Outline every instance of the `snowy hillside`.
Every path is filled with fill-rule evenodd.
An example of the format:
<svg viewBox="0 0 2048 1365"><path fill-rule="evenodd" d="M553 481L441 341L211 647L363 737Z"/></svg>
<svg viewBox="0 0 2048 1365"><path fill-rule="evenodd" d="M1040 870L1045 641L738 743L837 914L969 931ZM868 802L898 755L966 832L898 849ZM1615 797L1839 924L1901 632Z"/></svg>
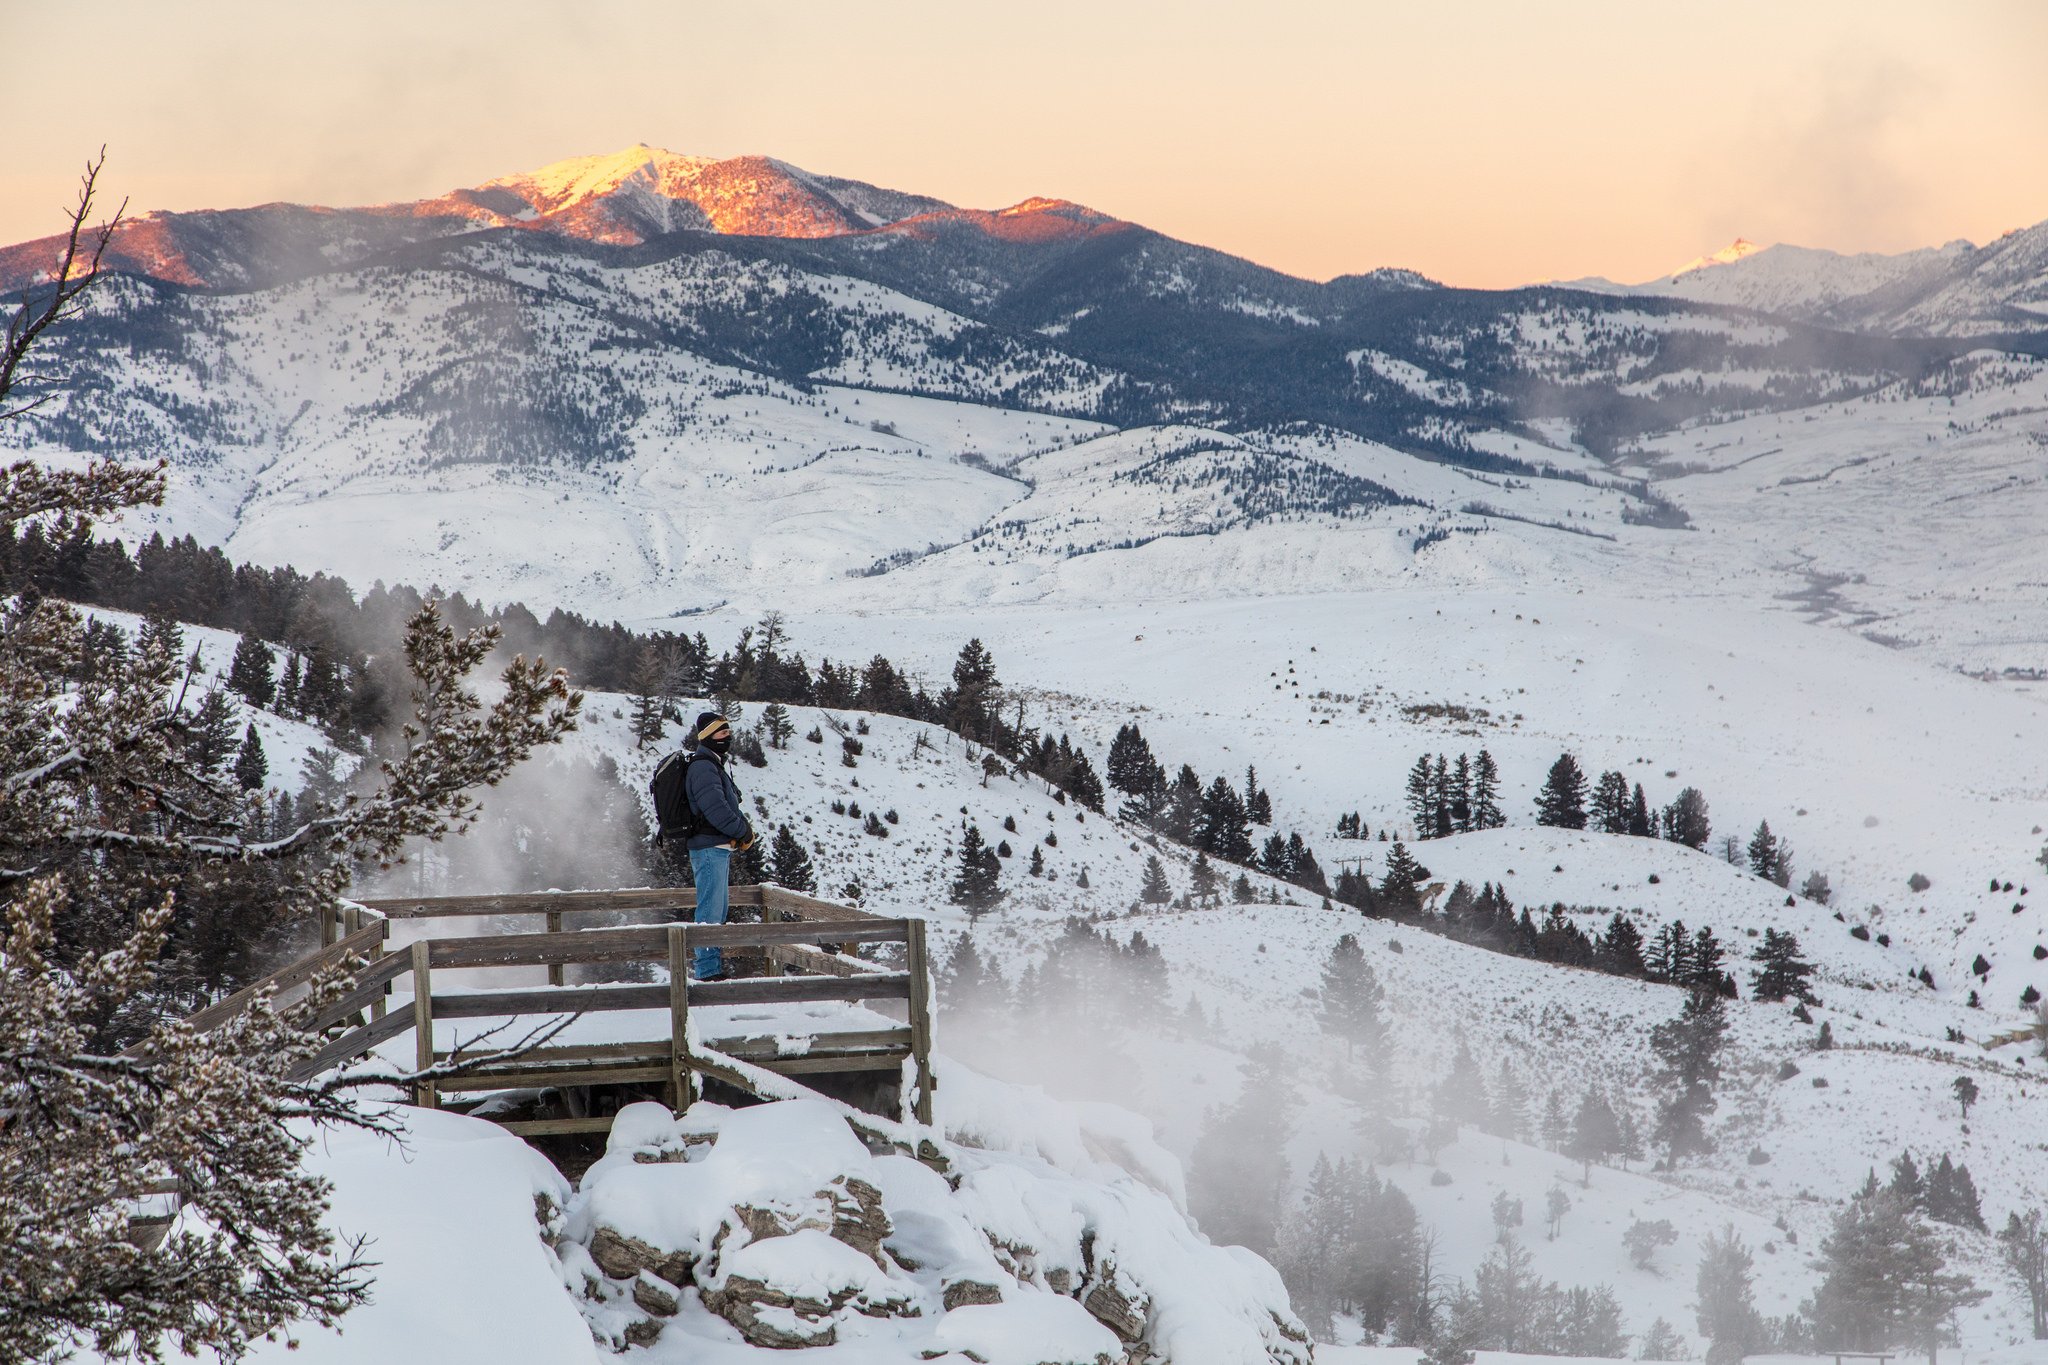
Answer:
<svg viewBox="0 0 2048 1365"><path fill-rule="evenodd" d="M1343 1045L1314 1037L1313 996L1324 960L1341 934L1358 934L1385 989L1394 1032L1393 1118L1418 1124L1461 1039L1531 1079L1533 1110L1554 1092L1570 1107L1592 1085L1633 1106L1646 1127L1654 1091L1648 1030L1678 1012L1679 989L1528 961L1340 909L1253 873L1258 898L1277 892L1284 903L1180 909L1140 905L1143 860L1154 852L1142 832L1054 801L1034 778L983 781L979 765L941 732L889 718L792 708L796 727L868 721L856 768L843 767L838 744L797 740L737 775L757 813L800 832L824 889L857 878L870 910L931 916L948 942L963 932L1012 981L1047 952L1070 913L1092 916L1120 940L1137 931L1164 953L1176 1009L1192 997L1209 1023L1193 1030L1134 1019L1097 1059L1047 1057L967 1019L941 1023L941 1047L1076 1100L1110 1099L1143 1112L1185 1161L1219 1105L1235 1096L1254 1044L1281 1043L1290 1051L1299 1112L1288 1151L1298 1180L1321 1154L1376 1160L1362 1120L1381 1111L1348 1085ZM1690 1336L1691 1271L1702 1235L1732 1223L1760 1254L1759 1308L1786 1314L1814 1290L1810 1259L1838 1202L1900 1152L1951 1153L1973 1171L1990 1221L2048 1198L2048 1176L2029 1117L2041 1081L2016 1053L1984 1054L1973 1043L2016 1015L1967 1009L1960 988L1928 989L1910 976L1927 960L1900 919L1835 914L1708 855L1666 842L1517 826L1413 845L1437 880L1502 881L1518 906L1566 902L1591 932L1617 910L1637 920L1646 938L1671 919L1716 930L1746 988L1749 950L1764 929L1791 930L1819 968L1811 1025L1782 1005L1730 1004L1735 1030L1712 1158L1660 1174L1639 1163L1591 1172L1543 1147L1467 1131L1431 1162L1417 1153L1381 1166L1441 1234L1448 1273L1467 1277L1493 1244L1496 1192L1539 1210L1551 1186L1567 1189L1573 1207L1554 1240L1528 1237L1540 1272L1568 1283L1616 1285L1635 1335L1661 1316ZM963 820L1014 845L1002 875L1009 898L977 924L946 902ZM636 781L660 748L632 749L622 700L595 699L575 746L612 754ZM1620 1236L1634 1222L1658 1219L1683 1230L1647 1271L1631 1263ZM2019 1326L2002 1297L1964 1318L1965 1343L2002 1345ZM1315 839L1326 860L1356 855L1376 874L1390 845ZM1965 1233L1961 1254L1983 1284L1999 1282L1991 1240ZM887 839L862 833L862 820L830 811L834 801L895 814ZM1982 1089L1969 1123L1959 1123L1950 1085L1967 1073ZM1167 845L1164 858L1175 894L1188 889L1190 856ZM1271 776L1284 827L1301 797L1281 768ZM1901 933L1889 947L1850 934L1857 924ZM1045 857L1046 878L1023 875L1029 844ZM1820 1024L1831 1028L1833 1051L1813 1051ZM1157 738L1175 731L1156 713L1144 719ZM2020 980L2001 967L1995 979L2015 991ZM1513 735L1486 738L1512 754Z"/></svg>

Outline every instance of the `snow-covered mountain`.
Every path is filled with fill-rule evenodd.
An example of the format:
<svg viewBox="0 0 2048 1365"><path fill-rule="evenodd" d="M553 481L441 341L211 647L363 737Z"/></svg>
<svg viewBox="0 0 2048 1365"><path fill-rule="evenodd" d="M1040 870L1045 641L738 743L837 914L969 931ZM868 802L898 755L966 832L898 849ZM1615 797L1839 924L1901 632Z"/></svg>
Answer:
<svg viewBox="0 0 2048 1365"><path fill-rule="evenodd" d="M1632 286L1597 278L1570 282L1572 287L1619 295L1653 295L1742 308L1852 332L1959 337L2039 333L2048 327L2048 223L2006 234L1983 248L1964 240L1900 253L1844 253L1786 244L1760 248L1744 239L1657 279Z"/></svg>

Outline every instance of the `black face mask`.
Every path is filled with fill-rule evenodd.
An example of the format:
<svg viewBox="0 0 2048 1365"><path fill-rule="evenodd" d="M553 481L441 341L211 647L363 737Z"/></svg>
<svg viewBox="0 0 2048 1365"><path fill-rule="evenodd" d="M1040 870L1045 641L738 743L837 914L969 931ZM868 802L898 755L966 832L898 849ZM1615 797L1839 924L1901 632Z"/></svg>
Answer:
<svg viewBox="0 0 2048 1365"><path fill-rule="evenodd" d="M731 744L732 737L729 730L715 738L700 740L699 747L719 757L723 757L728 754Z"/></svg>

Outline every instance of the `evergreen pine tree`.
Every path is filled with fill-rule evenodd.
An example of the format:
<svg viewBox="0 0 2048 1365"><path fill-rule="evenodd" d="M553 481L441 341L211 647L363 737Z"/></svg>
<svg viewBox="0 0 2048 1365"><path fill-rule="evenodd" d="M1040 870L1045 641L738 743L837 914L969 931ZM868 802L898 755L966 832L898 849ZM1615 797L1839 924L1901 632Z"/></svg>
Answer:
<svg viewBox="0 0 2048 1365"><path fill-rule="evenodd" d="M1550 769L1543 787L1537 799L1537 820L1540 825L1579 830L1586 828L1587 816L1585 807L1586 785L1584 776L1574 756L1567 752L1560 755Z"/></svg>
<svg viewBox="0 0 2048 1365"><path fill-rule="evenodd" d="M1840 1349L1868 1351L1910 1345L1927 1348L1931 1361L1948 1318L1958 1309L1981 1301L1988 1292L1976 1289L1966 1275L1949 1271L1941 1241L1907 1202L1888 1191L1868 1186L1837 1215L1817 1263L1823 1279L1809 1307L1816 1337Z"/></svg>
<svg viewBox="0 0 2048 1365"><path fill-rule="evenodd" d="M1340 938L1323 966L1317 1015L1325 1030L1344 1040L1348 1056L1361 1063L1367 1076L1377 1076L1383 1064L1387 1022L1384 1010L1384 992L1355 935L1345 934Z"/></svg>
<svg viewBox="0 0 2048 1365"><path fill-rule="evenodd" d="M1184 764L1167 790L1161 828L1168 838L1180 843L1192 843L1201 816L1204 790L1198 775L1191 766Z"/></svg>
<svg viewBox="0 0 2048 1365"><path fill-rule="evenodd" d="M1172 894L1162 862L1156 855L1149 855L1145 863L1139 900L1147 904L1163 904L1171 900Z"/></svg>
<svg viewBox="0 0 2048 1365"><path fill-rule="evenodd" d="M1030 862L1026 873L1034 878L1044 875L1045 867L1042 845L1034 845Z"/></svg>
<svg viewBox="0 0 2048 1365"><path fill-rule="evenodd" d="M1738 1365L1743 1356L1764 1345L1763 1322L1754 1305L1752 1285L1753 1256L1731 1225L1719 1234L1711 1233L1703 1240L1695 1293L1698 1330L1709 1340L1708 1365Z"/></svg>
<svg viewBox="0 0 2048 1365"><path fill-rule="evenodd" d="M1664 838L1697 850L1705 850L1711 835L1711 824L1706 798L1697 788L1688 786L1682 790L1663 813Z"/></svg>
<svg viewBox="0 0 2048 1365"><path fill-rule="evenodd" d="M1621 1153L1622 1144L1619 1121L1611 1105L1598 1091L1589 1087L1582 1097L1573 1120L1571 1134L1563 1150L1565 1155L1581 1161L1589 1174L1591 1165Z"/></svg>
<svg viewBox="0 0 2048 1365"><path fill-rule="evenodd" d="M1256 898L1256 893L1246 874L1240 872L1231 885L1232 900L1239 905L1252 903Z"/></svg>
<svg viewBox="0 0 2048 1365"><path fill-rule="evenodd" d="M777 700L766 705L761 713L760 725L771 746L777 749L784 749L795 732L795 725L786 706Z"/></svg>
<svg viewBox="0 0 2048 1365"><path fill-rule="evenodd" d="M1631 919L1617 910L1613 915L1597 949L1596 960L1601 969L1620 976L1639 978L1646 974L1642 936Z"/></svg>
<svg viewBox="0 0 2048 1365"><path fill-rule="evenodd" d="M1244 1085L1236 1101L1211 1114L1207 1127L1192 1151L1188 1175L1189 1204L1204 1231L1217 1243L1240 1245L1269 1258L1277 1251L1282 1204L1290 1173L1285 1154L1296 1097L1287 1079L1288 1058L1278 1046L1263 1044L1251 1047L1243 1065Z"/></svg>
<svg viewBox="0 0 2048 1365"><path fill-rule="evenodd" d="M977 825L970 824L961 838L959 872L950 888L950 900L967 910L970 916L976 916L992 908L1002 897L1000 882L1000 861L986 844Z"/></svg>
<svg viewBox="0 0 2048 1365"><path fill-rule="evenodd" d="M1470 762L1466 754L1461 752L1458 756L1452 771L1448 792L1453 826L1458 832L1469 832L1474 828L1473 817L1473 776Z"/></svg>
<svg viewBox="0 0 2048 1365"><path fill-rule="evenodd" d="M666 704L663 695L663 670L656 652L652 647L641 649L631 682L632 697L629 726L637 750L661 741L665 734Z"/></svg>
<svg viewBox="0 0 2048 1365"><path fill-rule="evenodd" d="M1682 920L1673 920L1659 930L1646 961L1647 974L1651 980L1675 984L1687 984L1693 979L1692 941Z"/></svg>
<svg viewBox="0 0 2048 1365"><path fill-rule="evenodd" d="M2031 1309L2033 1339L2048 1342L2048 1220L2040 1209L2009 1212L2008 1220L1997 1236L2000 1259L2025 1296Z"/></svg>
<svg viewBox="0 0 2048 1365"><path fill-rule="evenodd" d="M1206 854L1199 853L1191 870L1190 893L1198 903L1206 903L1217 893L1218 877Z"/></svg>
<svg viewBox="0 0 2048 1365"><path fill-rule="evenodd" d="M1630 813L1630 791L1626 778L1618 771L1609 770L1602 773L1594 787L1589 810L1589 827L1605 833L1618 835L1627 833Z"/></svg>
<svg viewBox="0 0 2048 1365"><path fill-rule="evenodd" d="M287 716L296 715L300 708L301 671L302 665L300 656L294 651L289 657L284 671L276 688L275 705L279 713Z"/></svg>
<svg viewBox="0 0 2048 1365"><path fill-rule="evenodd" d="M1406 802L1417 840L1433 837L1435 827L1434 812L1435 795L1432 779L1433 770L1427 754L1418 758L1408 774L1406 789Z"/></svg>
<svg viewBox="0 0 2048 1365"><path fill-rule="evenodd" d="M1728 1026L1724 1005L1718 991L1696 988L1690 992L1678 1018L1654 1026L1650 1042L1658 1064L1658 1079L1668 1090L1660 1110L1657 1133L1673 1163L1681 1156L1710 1149L1705 1124L1717 1105L1711 1086L1721 1077L1720 1056Z"/></svg>
<svg viewBox="0 0 2048 1365"><path fill-rule="evenodd" d="M1498 792L1499 776L1495 761L1488 750L1482 748L1476 757L1473 776L1472 797L1472 826L1476 829L1504 828L1506 819L1498 804Z"/></svg>
<svg viewBox="0 0 2048 1365"><path fill-rule="evenodd" d="M1160 770L1148 744L1135 724L1126 724L1120 727L1109 749L1105 773L1110 787L1128 796L1138 796L1155 785L1154 776Z"/></svg>
<svg viewBox="0 0 2048 1365"><path fill-rule="evenodd" d="M1771 831L1767 821L1761 821L1747 844L1747 854L1749 870L1758 877L1772 879L1780 865L1778 841Z"/></svg>
<svg viewBox="0 0 2048 1365"><path fill-rule="evenodd" d="M771 848L769 864L769 880L789 890L809 893L815 891L817 883L811 858L788 824L783 824L778 829Z"/></svg>
<svg viewBox="0 0 2048 1365"><path fill-rule="evenodd" d="M267 779L268 765L260 737L252 722L247 726L233 765L232 772L238 786L245 791L257 791L262 789Z"/></svg>
<svg viewBox="0 0 2048 1365"><path fill-rule="evenodd" d="M1761 964L1751 975L1755 1000L1764 1001L1781 1001L1791 998L1807 1004L1817 1003L1817 999L1807 982L1816 968L1800 956L1800 947L1796 936L1788 931L1766 928L1761 944L1751 953L1751 960Z"/></svg>
<svg viewBox="0 0 2048 1365"><path fill-rule="evenodd" d="M234 708L220 689L208 689L192 716L187 737L188 754L195 767L202 772L211 773L219 771L236 751L236 740L233 732Z"/></svg>
<svg viewBox="0 0 2048 1365"><path fill-rule="evenodd" d="M1396 840L1386 858L1380 893L1385 903L1396 912L1416 912L1420 910L1419 888L1428 874L1427 870L1415 861L1400 841Z"/></svg>
<svg viewBox="0 0 2048 1365"><path fill-rule="evenodd" d="M1627 833L1636 837L1652 837L1657 833L1654 819L1650 811L1642 785L1638 782L1634 787L1629 807Z"/></svg>
<svg viewBox="0 0 2048 1365"><path fill-rule="evenodd" d="M1258 825L1269 825L1273 822L1270 797L1258 784L1255 766L1247 766L1246 783L1243 794L1243 801L1247 817L1251 823Z"/></svg>
<svg viewBox="0 0 2048 1365"><path fill-rule="evenodd" d="M252 635L243 635L239 641L233 656L228 679L228 687L243 696L250 704L266 708L275 700L276 690L271 653L268 646Z"/></svg>
<svg viewBox="0 0 2048 1365"><path fill-rule="evenodd" d="M1435 837L1447 837L1453 830L1451 780L1445 757L1439 753L1435 758L1430 771L1429 784L1431 834Z"/></svg>
<svg viewBox="0 0 2048 1365"><path fill-rule="evenodd" d="M1723 965L1725 958L1725 951L1710 926L1702 926L1695 934L1691 946L1688 973L1679 979L1679 984L1725 993Z"/></svg>
<svg viewBox="0 0 2048 1365"><path fill-rule="evenodd" d="M1466 1039L1461 1035L1450 1071L1438 1085L1433 1107L1438 1116L1462 1125L1482 1127L1488 1123L1489 1105L1483 1072Z"/></svg>
<svg viewBox="0 0 2048 1365"><path fill-rule="evenodd" d="M1503 1058L1494 1084L1489 1093L1488 1104L1488 1130L1501 1137L1519 1141L1527 1132L1529 1117L1527 1110L1528 1092L1507 1059Z"/></svg>
<svg viewBox="0 0 2048 1365"><path fill-rule="evenodd" d="M1242 799L1225 778L1218 776L1212 782L1202 798L1195 826L1193 842L1197 848L1228 862L1241 863L1249 862L1254 852Z"/></svg>
<svg viewBox="0 0 2048 1365"><path fill-rule="evenodd" d="M1561 1091L1551 1090L1547 1096L1541 1126L1541 1134L1544 1145L1554 1151L1562 1151L1570 1139L1571 1126Z"/></svg>

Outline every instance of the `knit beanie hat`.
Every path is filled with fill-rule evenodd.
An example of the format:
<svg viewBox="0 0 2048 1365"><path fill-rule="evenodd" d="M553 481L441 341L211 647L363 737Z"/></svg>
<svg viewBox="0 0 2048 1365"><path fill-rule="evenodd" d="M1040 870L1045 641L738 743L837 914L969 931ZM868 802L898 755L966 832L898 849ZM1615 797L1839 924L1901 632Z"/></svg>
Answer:
<svg viewBox="0 0 2048 1365"><path fill-rule="evenodd" d="M694 745L708 748L721 754L729 744L731 736L729 723L723 715L714 711L707 711L697 715L689 737ZM721 738L714 740L710 737L718 733Z"/></svg>

